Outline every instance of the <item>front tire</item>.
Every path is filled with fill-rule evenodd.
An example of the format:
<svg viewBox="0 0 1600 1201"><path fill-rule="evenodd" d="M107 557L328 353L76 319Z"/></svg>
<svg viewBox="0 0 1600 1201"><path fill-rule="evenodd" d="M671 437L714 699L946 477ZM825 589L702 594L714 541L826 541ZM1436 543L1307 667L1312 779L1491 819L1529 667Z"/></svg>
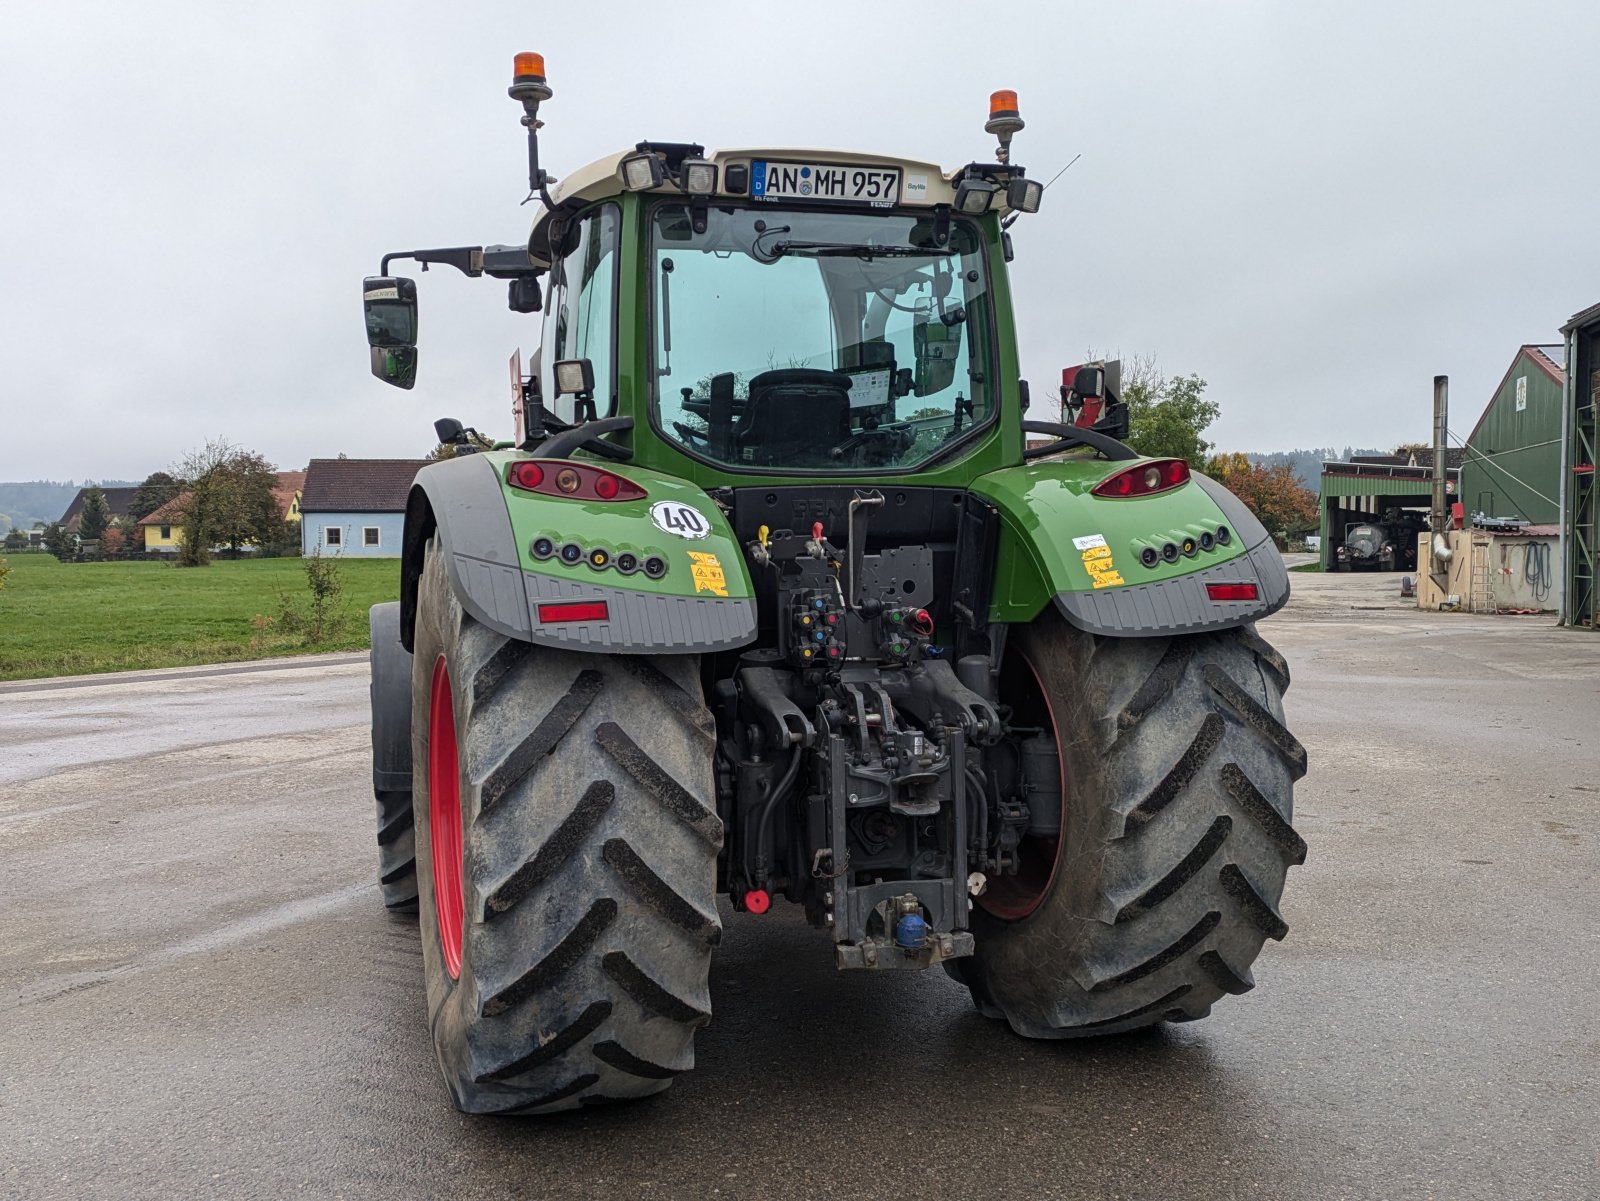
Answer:
<svg viewBox="0 0 1600 1201"><path fill-rule="evenodd" d="M1061 839L1032 849L1033 874L985 893L973 914L976 956L953 962L981 1010L1029 1037L1058 1038L1118 1033L1162 1022L1204 1017L1219 997L1253 988L1250 968L1267 938L1281 939L1288 928L1277 910L1288 866L1304 862L1305 844L1290 826L1293 782L1305 773L1306 753L1284 726L1281 697L1289 681L1286 663L1251 627L1168 639L1106 639L1083 633L1051 610L1012 637L1001 698L1017 705L1020 718L1054 726L1064 782Z"/></svg>
<svg viewBox="0 0 1600 1201"><path fill-rule="evenodd" d="M413 752L420 914L430 1025L440 1066L457 1107L473 1113L544 1113L660 1092L693 1063L693 1031L709 1019L708 960L721 931L715 908L716 860L723 830L711 804L714 724L701 695L696 657L593 656L503 638L464 612L452 591L437 540L430 546L419 588L413 683Z"/></svg>

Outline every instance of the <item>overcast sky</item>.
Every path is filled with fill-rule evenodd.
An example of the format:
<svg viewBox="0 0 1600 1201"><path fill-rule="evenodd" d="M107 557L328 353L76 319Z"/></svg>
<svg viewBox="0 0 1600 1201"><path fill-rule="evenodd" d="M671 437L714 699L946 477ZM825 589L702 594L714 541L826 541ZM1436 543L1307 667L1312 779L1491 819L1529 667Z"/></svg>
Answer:
<svg viewBox="0 0 1600 1201"><path fill-rule="evenodd" d="M1013 270L1025 373L1046 390L1088 347L1156 355L1167 373L1199 373L1223 412L1211 436L1224 450L1388 444L1429 437L1431 376L1451 375L1452 427L1465 436L1522 342L1553 341L1567 316L1600 299L1598 3L1391 2L967 3L459 3L8 2L0 6L0 478L138 478L220 434L295 469L314 456L407 456L426 452L440 414L506 433L508 355L537 343L535 326L505 309L505 285L436 268L421 279L421 376L409 394L370 378L357 289L387 249L525 239L525 152L518 107L504 95L515 50L544 52L556 98L545 106L544 163L556 175L645 137L727 146L834 146L897 153L954 166L991 154L983 127L990 90L1017 89L1026 121L1013 157L1042 179L1083 155L1018 226Z"/></svg>

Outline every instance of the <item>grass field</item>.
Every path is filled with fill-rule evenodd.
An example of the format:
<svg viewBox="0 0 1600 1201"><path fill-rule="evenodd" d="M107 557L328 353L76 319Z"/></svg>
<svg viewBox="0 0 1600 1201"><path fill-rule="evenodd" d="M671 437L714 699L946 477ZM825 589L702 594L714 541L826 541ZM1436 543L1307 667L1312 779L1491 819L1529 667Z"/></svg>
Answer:
<svg viewBox="0 0 1600 1201"><path fill-rule="evenodd" d="M270 656L364 648L368 645L367 610L370 605L399 597L399 561L392 559L352 559L338 563L343 589L335 630L320 643L311 644L303 634L283 631L277 619L284 593L295 596L302 611L308 607L304 561L296 558L215 562L210 567L183 569L155 561L64 565L49 555L21 554L4 559L12 569L0 594L0 680L244 660Z"/></svg>

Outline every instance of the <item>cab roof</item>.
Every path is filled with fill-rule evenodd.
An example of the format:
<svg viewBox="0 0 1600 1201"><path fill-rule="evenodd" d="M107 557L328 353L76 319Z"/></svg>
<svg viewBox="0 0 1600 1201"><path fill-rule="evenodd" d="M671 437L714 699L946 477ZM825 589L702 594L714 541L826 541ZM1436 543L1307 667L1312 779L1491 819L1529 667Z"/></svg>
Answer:
<svg viewBox="0 0 1600 1201"><path fill-rule="evenodd" d="M770 162L896 168L902 173L898 207L931 207L953 203L956 184L964 167L947 172L939 164L907 158L824 148L737 148L707 152L703 157L717 166L717 189L712 198L749 199L748 189L734 193L726 187L729 166L749 167L753 162ZM624 192L621 170L623 160L639 152L635 147L604 156L562 177L548 189L557 209L572 208ZM532 244L537 247L545 243L541 228L552 213L543 207L534 219ZM671 182L647 191L662 195L682 196L682 192ZM1003 214L1009 211L1003 191L998 194L991 210Z"/></svg>

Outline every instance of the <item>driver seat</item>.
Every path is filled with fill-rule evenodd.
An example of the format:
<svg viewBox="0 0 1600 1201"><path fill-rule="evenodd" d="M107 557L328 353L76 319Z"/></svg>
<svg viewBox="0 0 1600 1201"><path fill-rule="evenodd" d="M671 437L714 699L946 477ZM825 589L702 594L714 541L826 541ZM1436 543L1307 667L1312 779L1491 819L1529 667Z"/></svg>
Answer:
<svg viewBox="0 0 1600 1201"><path fill-rule="evenodd" d="M735 451L739 462L766 465L793 463L812 465L824 463L827 451L850 435L849 375L813 369L792 368L767 371L749 380L748 400L734 432Z"/></svg>

